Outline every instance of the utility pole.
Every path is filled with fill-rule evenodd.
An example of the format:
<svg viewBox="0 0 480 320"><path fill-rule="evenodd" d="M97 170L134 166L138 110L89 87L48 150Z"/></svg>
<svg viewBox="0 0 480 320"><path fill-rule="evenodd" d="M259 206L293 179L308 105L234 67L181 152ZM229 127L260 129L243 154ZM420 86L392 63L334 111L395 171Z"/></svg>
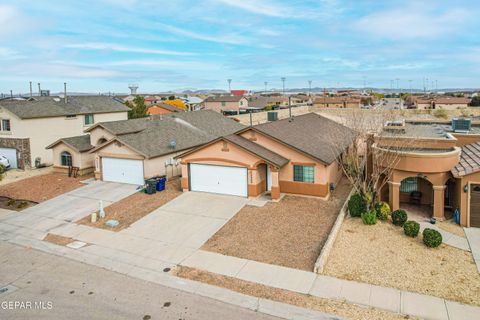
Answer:
<svg viewBox="0 0 480 320"><path fill-rule="evenodd" d="M283 90L283 95L285 95L285 82L286 78L285 77L281 77L282 84Z"/></svg>
<svg viewBox="0 0 480 320"><path fill-rule="evenodd" d="M32 81L29 82L30 97L31 99L33 95L32 90Z"/></svg>
<svg viewBox="0 0 480 320"><path fill-rule="evenodd" d="M312 80L308 80L309 86L309 96L311 96L311 90Z"/></svg>
<svg viewBox="0 0 480 320"><path fill-rule="evenodd" d="M39 82L38 85L38 95L41 96L41 86Z"/></svg>
<svg viewBox="0 0 480 320"><path fill-rule="evenodd" d="M232 79L227 79L229 91L230 95L231 93L231 85Z"/></svg>

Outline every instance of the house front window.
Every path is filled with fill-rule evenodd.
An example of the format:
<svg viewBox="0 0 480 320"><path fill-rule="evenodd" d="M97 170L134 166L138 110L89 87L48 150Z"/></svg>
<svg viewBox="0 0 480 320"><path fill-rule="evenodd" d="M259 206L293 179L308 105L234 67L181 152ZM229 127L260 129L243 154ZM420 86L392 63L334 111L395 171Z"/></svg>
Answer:
<svg viewBox="0 0 480 320"><path fill-rule="evenodd" d="M86 125L90 125L94 123L94 115L92 114L88 114L84 116L84 124Z"/></svg>
<svg viewBox="0 0 480 320"><path fill-rule="evenodd" d="M11 131L10 122L10 120L8 119L2 119L1 127L2 131Z"/></svg>
<svg viewBox="0 0 480 320"><path fill-rule="evenodd" d="M294 175L293 180L297 182L315 183L314 182L314 166L294 165L293 167L294 171Z"/></svg>
<svg viewBox="0 0 480 320"><path fill-rule="evenodd" d="M61 153L61 165L64 166L72 166L72 157L70 153L66 151L65 151Z"/></svg>

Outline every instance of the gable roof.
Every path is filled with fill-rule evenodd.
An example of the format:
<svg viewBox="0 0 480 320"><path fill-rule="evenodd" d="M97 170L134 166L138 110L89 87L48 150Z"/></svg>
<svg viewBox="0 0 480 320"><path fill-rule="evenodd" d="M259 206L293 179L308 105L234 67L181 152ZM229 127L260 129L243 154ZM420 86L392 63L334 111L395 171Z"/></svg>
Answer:
<svg viewBox="0 0 480 320"><path fill-rule="evenodd" d="M287 164L289 160L278 154L264 147L245 138L241 136L236 134L231 134L222 138L244 149L277 166L282 167Z"/></svg>
<svg viewBox="0 0 480 320"><path fill-rule="evenodd" d="M225 96L211 96L204 100L204 102L237 102L244 98L243 96L223 95Z"/></svg>
<svg viewBox="0 0 480 320"><path fill-rule="evenodd" d="M157 103L149 107L148 108L149 111L152 108L159 108L167 110L173 112L185 112L185 110L176 107L172 105L170 105L166 103L160 102L161 103Z"/></svg>
<svg viewBox="0 0 480 320"><path fill-rule="evenodd" d="M325 164L332 164L336 159L355 139L356 135L354 131L332 120L314 113L306 114L290 118L257 125L251 128L273 138L316 159Z"/></svg>
<svg viewBox="0 0 480 320"><path fill-rule="evenodd" d="M71 115L92 114L99 113L122 112L126 112L130 109L115 98L106 96L68 96L66 104L63 98L49 96L47 97L35 97L34 99L20 100L4 100L0 101L0 107L4 108L22 119L42 118L49 117L55 117Z"/></svg>
<svg viewBox="0 0 480 320"><path fill-rule="evenodd" d="M480 172L480 142L476 142L474 143L465 145L461 147L462 150L459 163L454 167L451 171L454 177L459 177L478 172Z"/></svg>
<svg viewBox="0 0 480 320"><path fill-rule="evenodd" d="M148 158L151 158L184 150L207 143L221 136L231 134L244 128L244 126L214 111L208 110L178 113L160 116L156 115L145 118L99 123L98 125L115 135L116 140L130 147ZM175 147L170 146L172 142L175 142Z"/></svg>
<svg viewBox="0 0 480 320"><path fill-rule="evenodd" d="M84 152L90 150L94 148L90 143L90 135L86 135L76 136L64 138L58 140L46 147L46 149L50 149L62 142L68 146L79 152Z"/></svg>

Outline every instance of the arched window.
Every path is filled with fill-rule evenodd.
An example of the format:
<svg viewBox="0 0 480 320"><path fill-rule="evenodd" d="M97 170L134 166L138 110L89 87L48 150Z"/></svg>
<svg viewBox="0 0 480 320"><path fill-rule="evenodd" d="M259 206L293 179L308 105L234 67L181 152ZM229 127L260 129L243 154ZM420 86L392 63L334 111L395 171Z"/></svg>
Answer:
<svg viewBox="0 0 480 320"><path fill-rule="evenodd" d="M106 140L108 139L106 139L104 137L100 138L97 142L97 146L102 144L108 141Z"/></svg>
<svg viewBox="0 0 480 320"><path fill-rule="evenodd" d="M66 151L65 151L61 153L61 165L64 166L72 166L72 157L70 153Z"/></svg>

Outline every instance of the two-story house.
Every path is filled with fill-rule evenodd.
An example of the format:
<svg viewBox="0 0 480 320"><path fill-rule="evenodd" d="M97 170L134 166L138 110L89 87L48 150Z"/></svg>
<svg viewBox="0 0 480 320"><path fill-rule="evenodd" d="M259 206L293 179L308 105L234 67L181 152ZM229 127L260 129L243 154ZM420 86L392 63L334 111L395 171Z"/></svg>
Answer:
<svg viewBox="0 0 480 320"><path fill-rule="evenodd" d="M227 95L223 96L213 96L209 97L203 101L202 105L203 109L212 110L225 114L239 114L241 110L245 110L248 109L248 101L245 97L241 96L234 96Z"/></svg>
<svg viewBox="0 0 480 320"><path fill-rule="evenodd" d="M4 155L9 161L12 168L26 168L41 165L53 165L52 151L45 148L60 138L80 135L88 128L98 122L124 120L128 118L128 108L114 97L100 96L73 96L65 98L48 96L31 98L26 100L0 100L0 155Z"/></svg>

